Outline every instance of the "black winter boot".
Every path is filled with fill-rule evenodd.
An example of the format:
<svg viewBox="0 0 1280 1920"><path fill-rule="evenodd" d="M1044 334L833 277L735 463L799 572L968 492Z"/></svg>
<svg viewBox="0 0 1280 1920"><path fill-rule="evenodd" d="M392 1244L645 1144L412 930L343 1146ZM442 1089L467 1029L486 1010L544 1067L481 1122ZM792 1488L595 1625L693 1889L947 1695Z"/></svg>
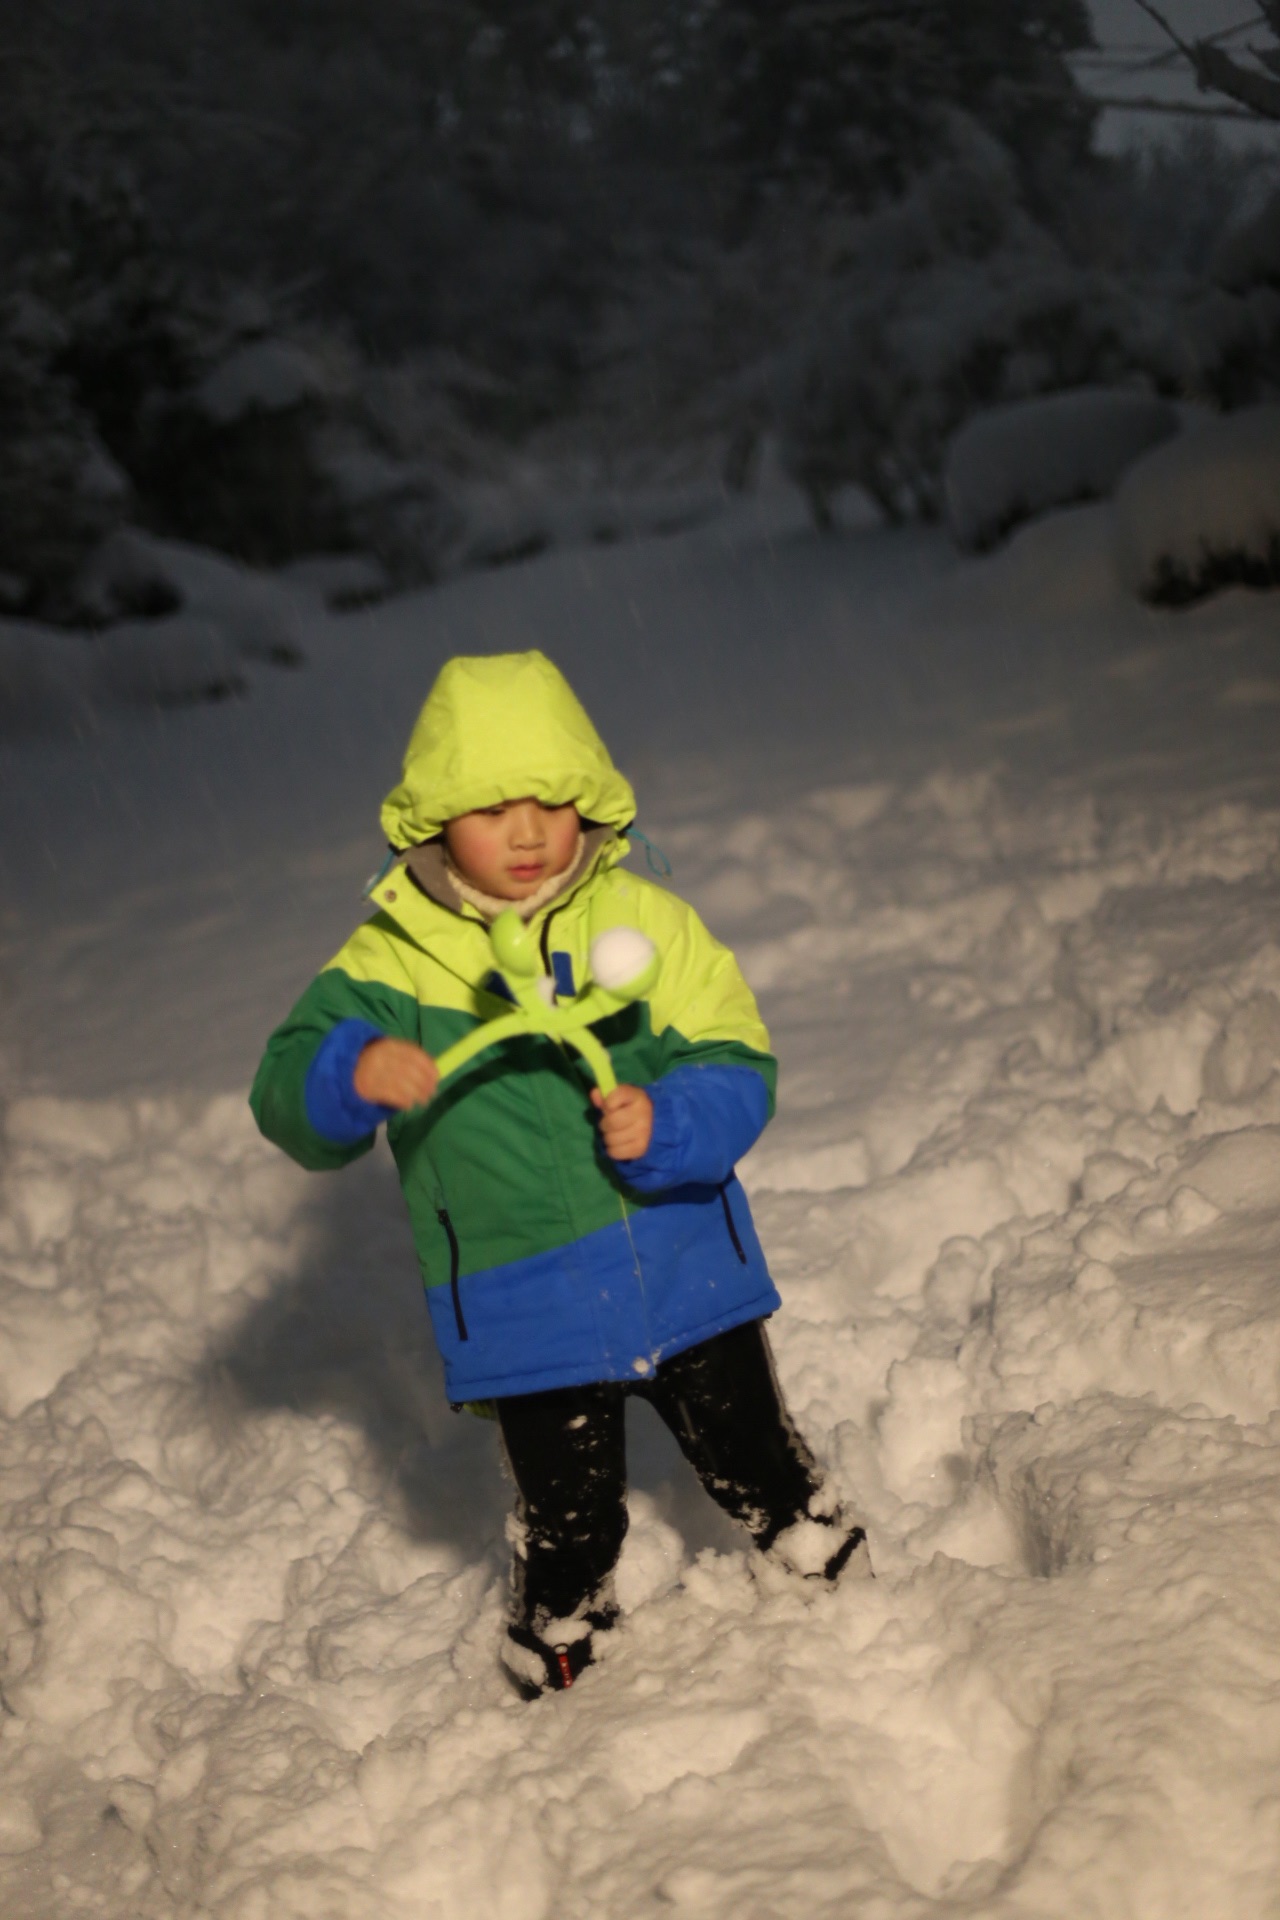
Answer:
<svg viewBox="0 0 1280 1920"><path fill-rule="evenodd" d="M618 1617L617 1605L604 1605L577 1619L540 1621L538 1630L519 1624L509 1624L500 1657L506 1675L522 1698L531 1701L545 1693L567 1690L595 1659L594 1634L611 1629Z"/></svg>
<svg viewBox="0 0 1280 1920"><path fill-rule="evenodd" d="M810 1582L833 1584L843 1575L853 1579L873 1578L865 1529L843 1511L828 1514L809 1512L774 1537L763 1551L764 1562L784 1571L790 1578L799 1577Z"/></svg>

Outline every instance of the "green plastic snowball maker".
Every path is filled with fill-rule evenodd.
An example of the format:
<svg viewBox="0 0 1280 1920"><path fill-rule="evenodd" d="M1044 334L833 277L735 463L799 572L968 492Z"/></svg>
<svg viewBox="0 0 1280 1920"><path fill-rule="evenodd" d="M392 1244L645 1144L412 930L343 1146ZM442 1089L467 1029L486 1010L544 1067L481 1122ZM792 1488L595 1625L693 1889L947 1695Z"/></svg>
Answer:
<svg viewBox="0 0 1280 1920"><path fill-rule="evenodd" d="M607 1051L589 1027L650 991L660 969L660 955L651 941L636 929L616 926L595 936L589 947L591 980L565 1005L556 1004L551 981L543 972L536 939L514 909L498 914L489 931L496 967L517 1002L513 1010L483 1023L436 1057L441 1084L482 1052L513 1037L541 1034L578 1052L587 1063L602 1094L612 1092L618 1083Z"/></svg>

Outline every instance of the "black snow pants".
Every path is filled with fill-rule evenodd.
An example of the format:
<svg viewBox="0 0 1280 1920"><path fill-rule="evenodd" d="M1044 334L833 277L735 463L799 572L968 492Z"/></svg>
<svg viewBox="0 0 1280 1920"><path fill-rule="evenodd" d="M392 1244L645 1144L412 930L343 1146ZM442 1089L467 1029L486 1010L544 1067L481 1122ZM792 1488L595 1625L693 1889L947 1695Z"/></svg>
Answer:
<svg viewBox="0 0 1280 1920"><path fill-rule="evenodd" d="M595 1383L503 1398L496 1405L508 1461L518 1490L511 1625L540 1638L549 1622L578 1619L603 1628L616 1616L611 1579L627 1531L624 1403L630 1394L648 1400L666 1424L713 1500L746 1528L762 1550L805 1513L822 1480L817 1464L786 1411L763 1324L755 1320L670 1357L648 1381Z"/></svg>

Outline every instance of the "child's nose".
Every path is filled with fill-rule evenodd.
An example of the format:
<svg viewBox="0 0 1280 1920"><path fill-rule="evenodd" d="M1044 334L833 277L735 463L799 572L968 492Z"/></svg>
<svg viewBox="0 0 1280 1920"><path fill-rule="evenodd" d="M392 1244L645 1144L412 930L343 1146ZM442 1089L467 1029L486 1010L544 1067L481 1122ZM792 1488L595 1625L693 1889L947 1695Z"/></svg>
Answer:
<svg viewBox="0 0 1280 1920"><path fill-rule="evenodd" d="M544 834L541 809L534 804L526 803L514 810L512 821L514 844L523 847L536 847L542 844Z"/></svg>

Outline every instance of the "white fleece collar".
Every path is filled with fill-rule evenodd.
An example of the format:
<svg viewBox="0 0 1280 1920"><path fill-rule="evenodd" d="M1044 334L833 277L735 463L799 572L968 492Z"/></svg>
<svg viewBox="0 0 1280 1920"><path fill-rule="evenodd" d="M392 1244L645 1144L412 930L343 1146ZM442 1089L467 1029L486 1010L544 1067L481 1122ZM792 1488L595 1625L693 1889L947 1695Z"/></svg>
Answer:
<svg viewBox="0 0 1280 1920"><path fill-rule="evenodd" d="M570 863L558 872L547 877L531 895L515 900L492 896L475 887L463 878L452 861L446 847L443 852L444 871L449 884L461 900L472 905L489 923L505 910L514 909L522 920L528 920L569 886L581 868L587 847L587 834L580 832Z"/></svg>

